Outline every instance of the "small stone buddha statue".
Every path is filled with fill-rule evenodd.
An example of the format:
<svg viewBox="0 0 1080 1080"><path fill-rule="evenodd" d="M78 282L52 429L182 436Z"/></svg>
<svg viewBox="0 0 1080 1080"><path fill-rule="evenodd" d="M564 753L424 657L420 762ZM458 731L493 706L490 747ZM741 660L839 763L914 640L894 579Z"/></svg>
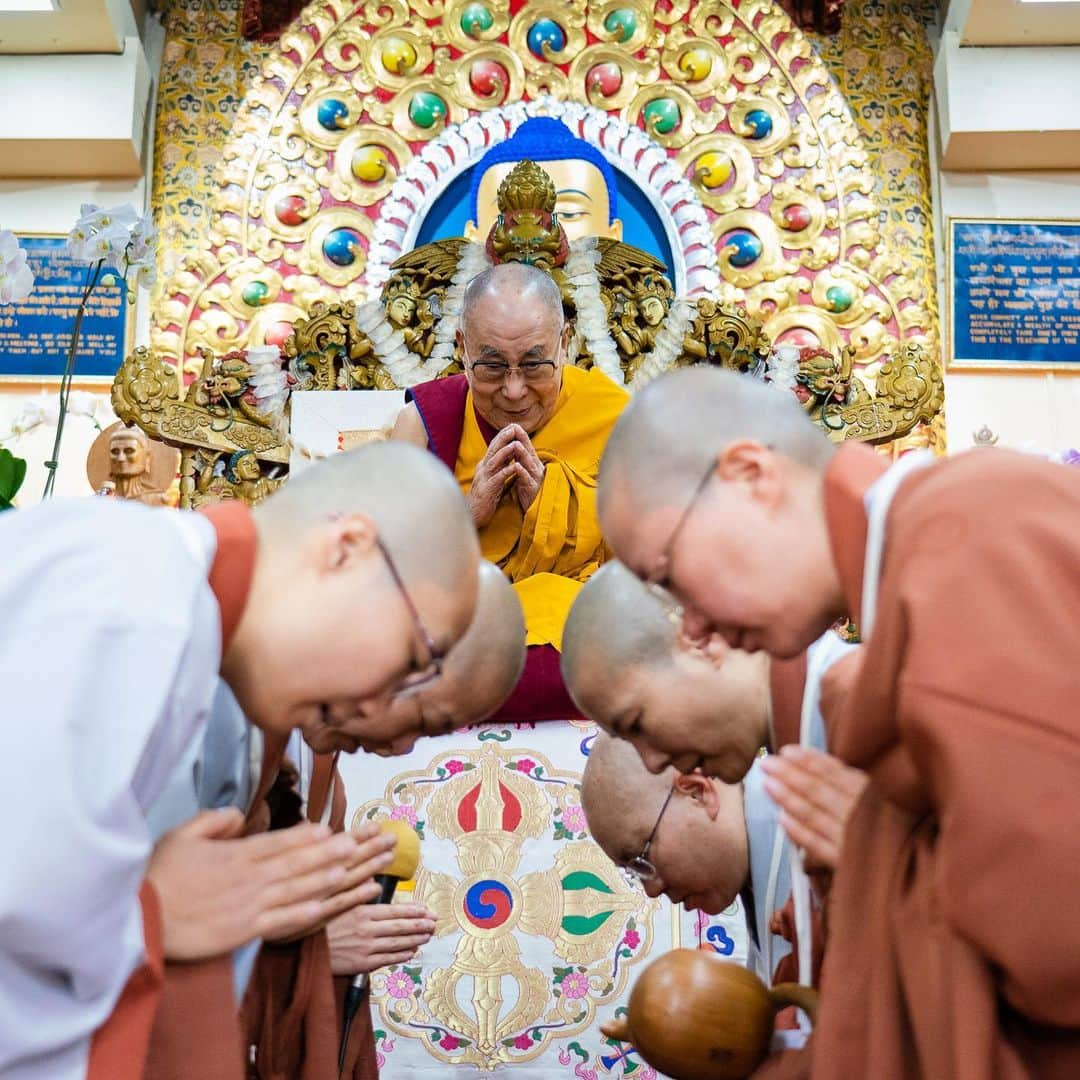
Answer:
<svg viewBox="0 0 1080 1080"><path fill-rule="evenodd" d="M133 500L157 507L169 505L168 493L154 481L154 456L149 438L140 428L119 425L107 432L108 440L108 479L93 483L95 493ZM172 458L176 452L162 448Z"/></svg>

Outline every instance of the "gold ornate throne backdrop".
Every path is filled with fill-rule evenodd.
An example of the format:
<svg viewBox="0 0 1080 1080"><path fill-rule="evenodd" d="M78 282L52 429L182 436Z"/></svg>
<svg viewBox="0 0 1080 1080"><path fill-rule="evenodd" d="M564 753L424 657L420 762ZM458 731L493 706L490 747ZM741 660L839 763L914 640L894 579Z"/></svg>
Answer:
<svg viewBox="0 0 1080 1080"><path fill-rule="evenodd" d="M619 166L631 172L655 150L668 161L663 187L685 184L694 212L665 207L674 227L672 279L680 292L743 302L775 341L854 347L856 370L871 386L882 360L901 343L918 342L936 357L938 345L926 132L931 57L918 4L848 2L842 30L834 39L804 36L779 9L763 3L520 2L428 0L312 4L274 47L242 41L236 4L225 0L177 0L166 12L167 41L158 102L154 202L163 241L151 347L195 378L204 369L199 347L219 356L246 346L282 343L315 301L371 300L411 236L402 184L414 176L412 200L434 201L444 152L456 163L452 126L479 114L506 133L521 119L520 99L577 103L576 128L616 158L635 129L650 146ZM681 914L629 887L588 840L576 787L592 733L588 725L489 726L421 743L407 758L353 758L344 765L353 815L403 817L422 833L424 860L415 893L439 913L437 936L416 961L373 980L380 1063L388 1076L515 1067L546 1076L656 1075L631 1052L605 1042L596 1026L619 1006L649 953L688 943L738 956L746 947L739 909L710 920ZM915 429L901 444L937 442L941 418Z"/></svg>

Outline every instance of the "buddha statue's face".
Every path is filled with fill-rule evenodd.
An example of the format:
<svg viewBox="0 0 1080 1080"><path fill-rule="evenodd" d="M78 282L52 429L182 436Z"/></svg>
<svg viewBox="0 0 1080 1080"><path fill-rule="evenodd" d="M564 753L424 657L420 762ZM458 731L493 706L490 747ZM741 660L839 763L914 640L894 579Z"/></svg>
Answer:
<svg viewBox="0 0 1080 1080"><path fill-rule="evenodd" d="M662 301L656 296L647 296L641 303L640 308L642 316L646 324L652 327L659 326L663 320L664 314L664 306Z"/></svg>
<svg viewBox="0 0 1080 1080"><path fill-rule="evenodd" d="M404 327L410 324L416 309L415 301L407 295L399 294L390 303L387 308L387 316L396 327Z"/></svg>
<svg viewBox="0 0 1080 1080"><path fill-rule="evenodd" d="M241 481L254 481L259 479L261 475L261 471L257 460L252 454L246 454L238 459L234 467L234 473Z"/></svg>
<svg viewBox="0 0 1080 1080"><path fill-rule="evenodd" d="M619 241L622 236L622 224L620 220L609 221L609 198L603 175L595 165L579 158L539 162L551 178L556 189L556 213L568 239L573 240L588 236L608 237ZM486 239L498 216L497 195L499 185L515 166L516 162L504 162L492 166L484 173L478 189L477 208L478 222L467 224L465 232L468 239L478 241Z"/></svg>
<svg viewBox="0 0 1080 1080"><path fill-rule="evenodd" d="M135 435L128 432L119 432L111 438L109 446L110 476L114 478L129 478L144 475L149 469L150 458L148 447Z"/></svg>

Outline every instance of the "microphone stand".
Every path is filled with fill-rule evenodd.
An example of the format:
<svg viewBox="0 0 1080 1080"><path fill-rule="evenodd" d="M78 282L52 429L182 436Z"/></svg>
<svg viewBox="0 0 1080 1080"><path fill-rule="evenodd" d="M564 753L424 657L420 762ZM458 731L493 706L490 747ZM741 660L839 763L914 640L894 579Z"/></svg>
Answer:
<svg viewBox="0 0 1080 1080"><path fill-rule="evenodd" d="M370 975L366 972L356 974L349 987L344 1001L343 1014L343 1028L338 1058L339 1077L345 1067L351 1026L361 1006L366 1000L370 984ZM382 889L381 895L368 903L375 904L390 904L400 879L378 874L375 879L380 882Z"/></svg>

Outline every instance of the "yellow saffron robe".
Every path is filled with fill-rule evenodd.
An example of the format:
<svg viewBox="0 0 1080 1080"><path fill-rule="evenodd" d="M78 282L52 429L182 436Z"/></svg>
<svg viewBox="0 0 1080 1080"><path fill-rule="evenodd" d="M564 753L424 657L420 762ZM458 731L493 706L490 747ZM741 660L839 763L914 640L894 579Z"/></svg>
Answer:
<svg viewBox="0 0 1080 1080"><path fill-rule="evenodd" d="M563 369L562 386L553 415L530 439L546 470L541 489L527 512L522 513L513 485L505 493L491 521L479 532L483 557L497 564L512 582L524 608L528 645L550 644L561 650L562 631L569 609L581 586L607 558L596 511L596 486L600 460L609 435L630 396L595 367L588 372L570 365ZM488 446L478 425L471 390L466 397L464 423L454 474L466 495Z"/></svg>

